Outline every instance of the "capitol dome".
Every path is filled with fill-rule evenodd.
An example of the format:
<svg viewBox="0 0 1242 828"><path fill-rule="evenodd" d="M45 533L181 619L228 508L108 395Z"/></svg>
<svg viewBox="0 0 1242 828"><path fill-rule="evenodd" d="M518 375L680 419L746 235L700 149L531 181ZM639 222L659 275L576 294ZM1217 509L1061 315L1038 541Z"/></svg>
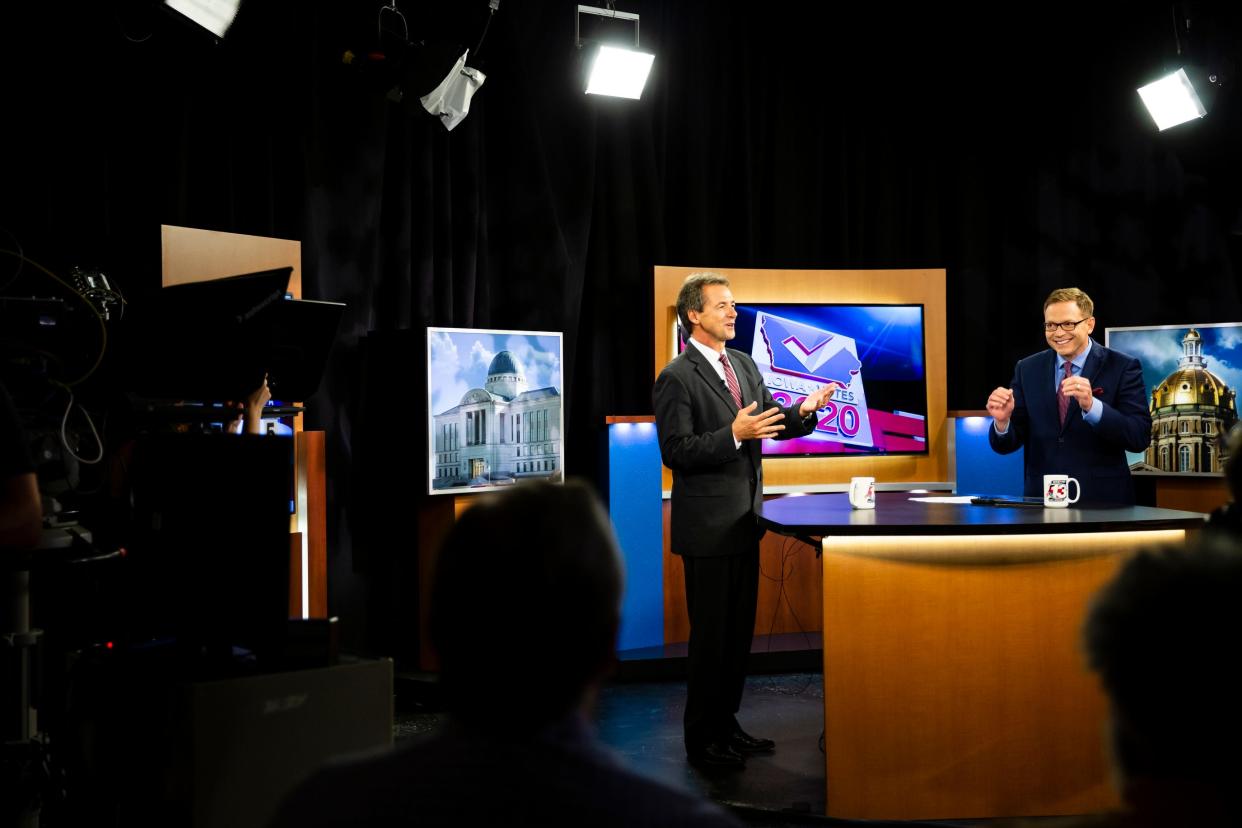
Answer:
<svg viewBox="0 0 1242 828"><path fill-rule="evenodd" d="M488 392L508 400L512 400L527 390L527 383L523 367L515 355L506 349L496 353L489 366L487 378L484 387Z"/></svg>
<svg viewBox="0 0 1242 828"><path fill-rule="evenodd" d="M1223 380L1207 369L1206 361L1201 352L1202 337L1196 329L1190 329L1183 339L1183 355L1176 370L1165 378L1152 392L1151 408L1152 412L1175 405L1204 405L1233 408L1233 392Z"/></svg>
<svg viewBox="0 0 1242 828"><path fill-rule="evenodd" d="M496 354L489 366L488 373L489 377L493 375L504 374L523 374L523 370L520 363L512 353L506 349Z"/></svg>
<svg viewBox="0 0 1242 828"><path fill-rule="evenodd" d="M1147 451L1147 464L1164 471L1220 473L1226 458L1222 438L1237 420L1235 393L1222 379L1207 368L1207 360L1202 351L1202 335L1192 327L1182 339L1182 355L1176 368L1152 389L1149 406L1152 416L1153 440Z"/></svg>

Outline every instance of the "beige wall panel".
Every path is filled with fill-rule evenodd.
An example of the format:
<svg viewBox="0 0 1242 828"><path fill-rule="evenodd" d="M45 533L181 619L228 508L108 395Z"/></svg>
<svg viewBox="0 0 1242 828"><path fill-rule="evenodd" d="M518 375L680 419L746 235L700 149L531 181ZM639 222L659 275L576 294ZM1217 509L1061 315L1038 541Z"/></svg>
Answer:
<svg viewBox="0 0 1242 828"><path fill-rule="evenodd" d="M301 298L301 241L264 237L166 225L161 225L162 262L162 285L166 286L220 278L288 266L293 268L288 289L294 298Z"/></svg>

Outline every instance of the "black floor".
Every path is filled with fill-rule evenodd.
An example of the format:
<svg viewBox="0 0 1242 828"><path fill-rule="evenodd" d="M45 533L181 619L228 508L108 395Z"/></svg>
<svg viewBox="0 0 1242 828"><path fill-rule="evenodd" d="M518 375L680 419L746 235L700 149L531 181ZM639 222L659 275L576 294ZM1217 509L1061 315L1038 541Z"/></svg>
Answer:
<svg viewBox="0 0 1242 828"><path fill-rule="evenodd" d="M928 825L987 825L987 820L929 823L896 823L862 822L825 818L826 791L824 757L819 745L823 727L823 679L818 671L750 676L738 721L752 734L775 739L778 745L774 755L750 758L744 771L712 774L702 773L687 764L681 735L685 688L684 678L643 681L617 680L603 687L592 712L599 736L635 771L682 789L697 792L728 807L748 825L765 826L833 825L837 826ZM426 734L443 722L443 714L415 710L416 705L398 705L397 742ZM676 666L647 665L647 670L676 670Z"/></svg>
<svg viewBox="0 0 1242 828"><path fill-rule="evenodd" d="M822 679L818 672L749 677L739 722L749 733L778 741L777 751L772 755L749 758L745 771L707 774L698 771L686 763L682 737L682 718L685 688L682 682L653 682L614 684L604 688L598 700L595 714L600 737L638 772L704 795L733 808L749 822L766 825L799 824L808 816L821 823L825 809L825 781L824 758L819 746L823 717Z"/></svg>
<svg viewBox="0 0 1242 828"><path fill-rule="evenodd" d="M833 824L821 816L826 808L823 755L818 748L822 724L822 679L818 673L793 674L750 677L739 721L750 733L775 739L779 745L774 755L751 758L745 771L720 774L702 774L687 764L682 739L682 717L685 689L684 680L614 682L603 688L593 708L598 735L635 771L674 786L697 792L729 807L750 824L768 825ZM396 741L419 737L437 728L444 718L442 713L398 709Z"/></svg>

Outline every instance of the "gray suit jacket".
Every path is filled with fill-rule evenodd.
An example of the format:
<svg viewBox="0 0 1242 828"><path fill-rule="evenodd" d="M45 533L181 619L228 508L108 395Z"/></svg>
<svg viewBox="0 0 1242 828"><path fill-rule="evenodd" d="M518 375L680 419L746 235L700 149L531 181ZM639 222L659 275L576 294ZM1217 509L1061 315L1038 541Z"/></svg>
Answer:
<svg viewBox="0 0 1242 828"><path fill-rule="evenodd" d="M738 554L752 548L761 534L755 521L755 512L762 499L761 441L751 439L735 449L731 426L738 409L722 380L700 352L691 345L661 371L653 390L654 410L663 463L673 471L671 528L672 552L680 555L702 557ZM729 348L728 355L738 379L744 405L758 400L757 413L776 405L752 359L744 353ZM779 439L802 436L814 430L817 417L800 418L796 405L784 410L784 429Z"/></svg>

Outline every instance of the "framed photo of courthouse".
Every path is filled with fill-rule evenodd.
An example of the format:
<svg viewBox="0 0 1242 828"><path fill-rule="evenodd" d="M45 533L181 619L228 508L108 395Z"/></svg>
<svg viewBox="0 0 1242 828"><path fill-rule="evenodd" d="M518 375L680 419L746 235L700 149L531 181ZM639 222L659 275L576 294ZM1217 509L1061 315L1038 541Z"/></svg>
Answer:
<svg viewBox="0 0 1242 828"><path fill-rule="evenodd" d="M561 483L564 477L563 337L557 332L428 327L427 331L429 455L428 460L428 490L431 494L472 493L508 486L525 479L543 479Z"/></svg>

